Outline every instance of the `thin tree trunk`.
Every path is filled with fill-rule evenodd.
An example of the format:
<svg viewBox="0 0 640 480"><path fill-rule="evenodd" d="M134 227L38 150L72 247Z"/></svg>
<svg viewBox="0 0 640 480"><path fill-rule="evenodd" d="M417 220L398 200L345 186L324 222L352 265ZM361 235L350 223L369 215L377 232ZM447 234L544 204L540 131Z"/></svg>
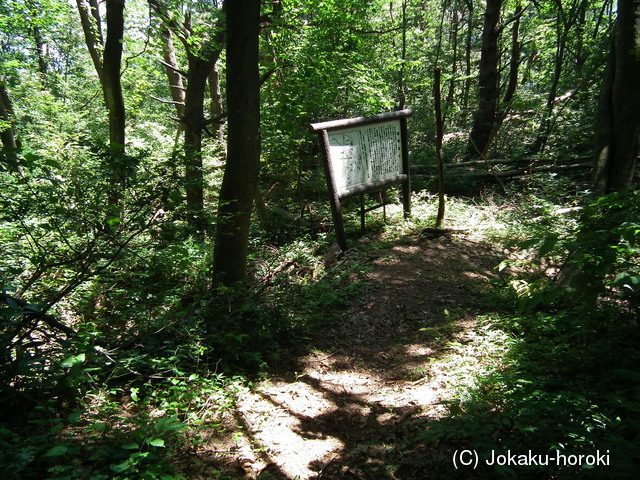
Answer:
<svg viewBox="0 0 640 480"><path fill-rule="evenodd" d="M397 95L398 99L397 106L399 110L405 108L406 99L405 84L405 64L407 52L407 25L406 14L407 4L406 0L403 0L401 7L402 9L402 25L401 48L401 61L398 76Z"/></svg>
<svg viewBox="0 0 640 480"><path fill-rule="evenodd" d="M93 0L89 3L85 0L76 0L77 4L86 44L96 71L101 83L103 82L103 64L101 50L103 42L101 27L101 21L98 8L98 4ZM93 5L95 2L95 8Z"/></svg>
<svg viewBox="0 0 640 480"><path fill-rule="evenodd" d="M204 106L207 80L221 52L221 47L225 34L224 28L218 24L212 27L214 34L200 44L193 44L192 39L192 32L189 22L181 23L173 16L162 0L148 0L149 5L162 20L165 25L180 39L187 55L188 67L186 74L186 89L184 95L184 108L183 115L180 119L184 130L185 176L184 180L186 197L187 212L187 220L192 230L200 235L205 231L204 214L204 183L202 149L202 136L207 124L204 114ZM222 10L226 9L226 2L223 3Z"/></svg>
<svg viewBox="0 0 640 480"><path fill-rule="evenodd" d="M520 17L522 9L519 5L515 12L516 17L512 31L511 54L508 83L506 90L501 103L500 110L496 117L494 131L491 138L494 138L508 114L518 83L518 73L520 62L520 48L519 35Z"/></svg>
<svg viewBox="0 0 640 480"><path fill-rule="evenodd" d="M456 7L451 14L454 15L453 22L453 31L451 32L452 40L452 57L449 87L447 95L446 95L444 112L442 116L442 123L445 124L452 106L454 105L455 91L455 87L456 77L458 73L458 34L461 15L456 5Z"/></svg>
<svg viewBox="0 0 640 480"><path fill-rule="evenodd" d="M531 42L530 50L522 76L521 83L522 85L526 85L529 80L531 71L534 63L539 53L536 46L534 42Z"/></svg>
<svg viewBox="0 0 640 480"><path fill-rule="evenodd" d="M567 44L569 37L573 33L573 29L576 25L577 34L581 35L580 24L580 11L584 4L584 0L578 4L578 0L575 1L569 5L569 12L565 11L562 0L555 0L557 12L556 27L556 39L557 43L554 67L553 76L548 96L537 137L530 149L529 153L534 155L540 153L545 148L552 130L553 122L553 111L556 104L560 82L564 67L566 53L570 48Z"/></svg>
<svg viewBox="0 0 640 480"><path fill-rule="evenodd" d="M76 0L86 43L101 84L105 104L108 111L109 123L109 144L111 156L111 161L109 167L113 180L113 188L109 196L108 201L111 206L118 206L122 193L122 184L126 179L126 169L124 164L126 116L120 73L123 47L124 27L124 16L125 0L109 0L106 4L106 13L107 35L102 52L102 35L100 15L96 0Z"/></svg>
<svg viewBox="0 0 640 480"><path fill-rule="evenodd" d="M529 150L528 154L535 155L541 152L545 147L551 132L553 111L563 67L565 52L565 44L566 34L559 35L554 64L554 71L551 85L543 113L543 115L536 139Z"/></svg>
<svg viewBox="0 0 640 480"><path fill-rule="evenodd" d="M38 61L38 65L40 73L44 76L48 73L48 66L46 48L46 44L42 38L40 30L38 26L34 24L33 28L33 32L34 40L36 48L36 52Z"/></svg>
<svg viewBox="0 0 640 480"><path fill-rule="evenodd" d="M471 52L473 33L474 26L473 5L472 0L466 0L468 12L467 29L465 43L465 77L464 90L462 96L463 109L465 113L468 111L469 99L469 95L472 83L471 76Z"/></svg>
<svg viewBox="0 0 640 480"><path fill-rule="evenodd" d="M97 38L100 44L104 43L103 37L104 38L102 27L101 17L99 7L100 0L88 0L89 4L90 15L94 18L95 23L93 25L96 31Z"/></svg>
<svg viewBox="0 0 640 480"><path fill-rule="evenodd" d="M215 60L212 56L204 59L197 55L188 53L188 71L183 122L185 132L184 139L185 165L185 189L189 223L197 231L202 231L204 227L204 183L202 149L202 135L207 123L204 114L204 105L207 81Z"/></svg>
<svg viewBox="0 0 640 480"><path fill-rule="evenodd" d="M111 158L110 170L113 180L113 186L108 199L110 205L114 208L121 208L121 201L123 193L123 186L128 176L124 158L125 148L125 130L126 126L125 107L120 74L123 47L124 27L124 14L125 0L108 0L106 7L106 15L107 31L103 57L103 73L102 86L109 119L109 143Z"/></svg>
<svg viewBox="0 0 640 480"><path fill-rule="evenodd" d="M587 54L584 47L584 40L586 20L586 13L588 1L586 0L582 0L578 8L576 32L577 40L575 50L576 64L576 68L579 72L581 70L587 58Z"/></svg>
<svg viewBox="0 0 640 480"><path fill-rule="evenodd" d="M105 101L109 114L110 148L113 155L120 155L124 154L125 138L125 108L120 73L123 48L124 24L124 14L125 0L108 0L107 4L106 13L107 33L103 57L103 88Z"/></svg>
<svg viewBox="0 0 640 480"><path fill-rule="evenodd" d="M260 0L247 0L243 2L229 2L227 8L227 74L228 144L227 161L219 198L218 219L214 255L214 280L228 285L246 281L247 274L248 237L252 209L257 188L259 172L260 146L259 128L260 122L260 95L258 59Z"/></svg>
<svg viewBox="0 0 640 480"><path fill-rule="evenodd" d="M212 119L220 119L223 112L223 108L220 84L220 76L217 62L215 62L211 70L208 78L210 97L211 101L210 111ZM213 130L218 139L222 139L223 131L221 121L213 124Z"/></svg>
<svg viewBox="0 0 640 480"><path fill-rule="evenodd" d="M439 200L438 205L438 209L435 226L437 228L441 228L444 222L445 210L444 181L444 167L442 154L443 134L443 125L444 121L442 117L441 98L440 84L441 78L441 70L437 66L434 72L434 89L435 109L436 131L436 155L438 163L438 194Z"/></svg>
<svg viewBox="0 0 640 480"><path fill-rule="evenodd" d="M596 113L595 134L595 157L593 178L592 182L596 193L603 196L608 190L608 177L610 165L612 163L613 133L613 88L615 77L615 39L612 37L610 51L605 71Z"/></svg>
<svg viewBox="0 0 640 480"><path fill-rule="evenodd" d="M436 47L436 53L434 63L435 66L439 65L440 60L440 56L442 52L443 35L444 27L444 22L446 14L446 9L442 9L438 31L438 39Z"/></svg>

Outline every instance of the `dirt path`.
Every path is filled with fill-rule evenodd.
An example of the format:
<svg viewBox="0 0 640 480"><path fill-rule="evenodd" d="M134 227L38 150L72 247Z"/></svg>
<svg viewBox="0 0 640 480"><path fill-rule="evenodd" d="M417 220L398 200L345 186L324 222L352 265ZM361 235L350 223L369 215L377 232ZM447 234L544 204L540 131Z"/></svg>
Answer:
<svg viewBox="0 0 640 480"><path fill-rule="evenodd" d="M238 473L223 478L330 479L336 478L379 479L447 478L438 475L438 469L450 463L444 452L426 451L418 436L428 421L442 414L443 408L437 403L444 399L453 382L441 361L447 354L447 342L455 338L461 341L476 326L476 318L482 311L483 295L495 273L499 258L486 247L462 236L419 237L382 252L372 262L372 268L365 279L372 289L341 315L341 325L332 331L321 332L312 340L313 352L296 359L291 369L239 394L232 424L242 426L233 448L213 436L204 447L212 451L233 450L233 458L227 457L227 465L234 464Z"/></svg>

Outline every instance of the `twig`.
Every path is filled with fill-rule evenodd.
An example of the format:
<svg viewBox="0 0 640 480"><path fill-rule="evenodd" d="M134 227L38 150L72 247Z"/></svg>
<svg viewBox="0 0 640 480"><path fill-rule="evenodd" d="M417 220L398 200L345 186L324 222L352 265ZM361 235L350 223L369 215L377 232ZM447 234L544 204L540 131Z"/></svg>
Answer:
<svg viewBox="0 0 640 480"><path fill-rule="evenodd" d="M181 101L179 101L167 100L156 97L152 95L148 95L151 96L149 97L155 100L165 104L180 105L184 105L185 103Z"/></svg>

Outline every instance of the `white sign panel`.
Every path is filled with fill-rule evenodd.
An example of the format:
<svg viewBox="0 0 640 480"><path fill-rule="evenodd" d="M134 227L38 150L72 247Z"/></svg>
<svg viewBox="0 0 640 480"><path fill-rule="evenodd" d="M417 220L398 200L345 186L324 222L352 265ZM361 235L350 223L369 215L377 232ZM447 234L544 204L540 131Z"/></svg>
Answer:
<svg viewBox="0 0 640 480"><path fill-rule="evenodd" d="M400 119L387 122L327 132L329 140L329 160L331 164L337 194L342 195L348 192L353 188L373 182L389 179L402 173L402 152Z"/></svg>

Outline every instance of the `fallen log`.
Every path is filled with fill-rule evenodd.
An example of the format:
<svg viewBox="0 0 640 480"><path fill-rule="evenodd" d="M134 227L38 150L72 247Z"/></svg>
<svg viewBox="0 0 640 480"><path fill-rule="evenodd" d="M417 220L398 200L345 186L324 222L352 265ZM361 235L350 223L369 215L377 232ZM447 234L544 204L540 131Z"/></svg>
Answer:
<svg viewBox="0 0 640 480"><path fill-rule="evenodd" d="M514 164L531 165L547 165L551 163L560 164L571 162L580 162L590 160L592 156L587 155L585 156L578 156L568 159L564 162L558 162L557 159L547 158L540 158L536 157L520 159L510 159L506 158L498 159L479 160L465 161L445 164L445 167L449 169L454 169L458 167L467 167L505 164L506 165ZM410 166L413 169L432 168L435 166L418 165L414 164Z"/></svg>
<svg viewBox="0 0 640 480"><path fill-rule="evenodd" d="M586 169L592 167L592 162L586 163L582 163L563 165L550 165L527 168L523 168L501 171L497 170L489 171L478 171L456 172L453 168L447 172L450 174L455 174L456 178L483 178L487 177L496 178L513 178L521 176L525 176L536 173ZM431 178L436 175L430 174L414 174L415 177L422 178Z"/></svg>

